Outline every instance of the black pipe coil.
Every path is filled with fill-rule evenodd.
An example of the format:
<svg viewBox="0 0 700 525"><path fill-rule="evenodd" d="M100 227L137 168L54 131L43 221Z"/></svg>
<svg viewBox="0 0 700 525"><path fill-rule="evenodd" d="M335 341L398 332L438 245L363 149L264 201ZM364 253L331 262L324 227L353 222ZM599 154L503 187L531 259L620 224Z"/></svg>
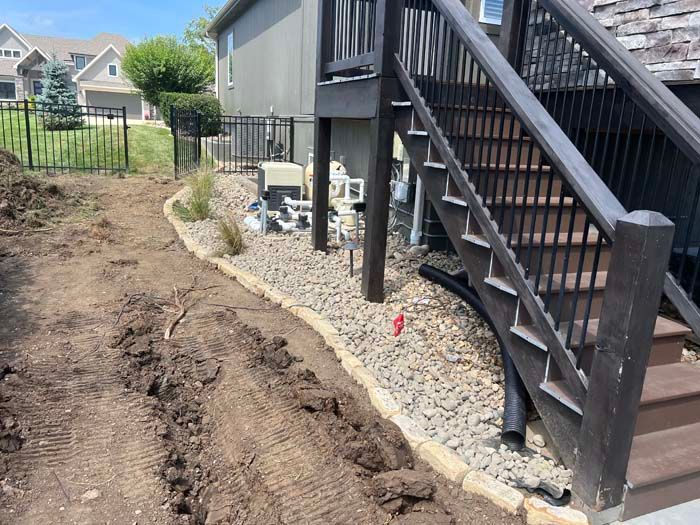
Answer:
<svg viewBox="0 0 700 525"><path fill-rule="evenodd" d="M442 286L449 291L457 295L472 307L487 323L496 337L501 350L505 377L505 396L503 422L501 440L510 450L522 450L525 445L527 410L527 391L509 353L492 320L475 289L469 286L464 271L459 272L453 276L428 264L422 264L419 268L419 275Z"/></svg>

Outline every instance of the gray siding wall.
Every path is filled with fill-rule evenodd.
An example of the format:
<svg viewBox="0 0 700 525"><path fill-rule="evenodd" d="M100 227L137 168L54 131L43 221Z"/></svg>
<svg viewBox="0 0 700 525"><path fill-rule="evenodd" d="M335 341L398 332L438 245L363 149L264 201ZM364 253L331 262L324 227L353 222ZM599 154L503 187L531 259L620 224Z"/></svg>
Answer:
<svg viewBox="0 0 700 525"><path fill-rule="evenodd" d="M272 107L276 115L306 116L295 127L295 161L305 164L309 152L313 145L313 121L316 66L317 0L257 0L228 27L221 30L218 36L218 76L219 98L227 114L267 115ZM369 121L336 120L333 124L332 151L336 161L343 157L351 176L366 178L369 160ZM233 31L234 50L233 55L233 84L229 87L227 79L227 37ZM464 0L469 9L478 18L479 0ZM497 33L498 27L484 26L492 34Z"/></svg>
<svg viewBox="0 0 700 525"><path fill-rule="evenodd" d="M317 0L258 0L218 36L219 52L219 97L227 114L268 115L272 106L276 115L299 116L295 129L295 161L305 165L313 144L313 122L316 70ZM369 156L369 123L361 121L334 121L332 150L337 161L344 157L347 168L353 176L366 178ZM226 50L228 34L232 29L234 34L234 84L228 87Z"/></svg>

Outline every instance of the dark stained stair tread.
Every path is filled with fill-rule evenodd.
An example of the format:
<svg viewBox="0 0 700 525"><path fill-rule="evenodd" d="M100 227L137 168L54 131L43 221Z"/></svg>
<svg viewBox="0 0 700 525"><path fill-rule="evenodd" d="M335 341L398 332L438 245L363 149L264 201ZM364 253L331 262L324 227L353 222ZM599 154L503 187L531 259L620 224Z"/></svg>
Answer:
<svg viewBox="0 0 700 525"><path fill-rule="evenodd" d="M630 488L635 489L679 478L700 472L700 423L695 423L690 425L682 426L636 436L633 441L627 474L627 478Z"/></svg>
<svg viewBox="0 0 700 525"><path fill-rule="evenodd" d="M572 206L574 202L574 198L566 198L562 199L558 196L551 196L548 203L547 202L546 196L543 195L536 198L533 196L525 198L526 197L516 197L514 200L513 197L507 197L503 199L497 196L495 200L490 197L486 199L486 206L511 206L515 201L515 208L524 206L531 207L535 205L538 207L544 207L548 204L552 208L559 207L561 203L566 207Z"/></svg>

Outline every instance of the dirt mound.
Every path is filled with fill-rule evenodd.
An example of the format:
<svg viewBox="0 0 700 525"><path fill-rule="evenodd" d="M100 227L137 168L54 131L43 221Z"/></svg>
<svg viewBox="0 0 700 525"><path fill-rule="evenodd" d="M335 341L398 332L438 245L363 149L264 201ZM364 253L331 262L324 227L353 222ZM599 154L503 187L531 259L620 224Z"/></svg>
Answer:
<svg viewBox="0 0 700 525"><path fill-rule="evenodd" d="M370 472L382 472L413 467L413 459L410 448L396 425L379 417L373 412L361 408L353 398L346 398L321 383L312 371L307 369L295 370L290 368L296 360L283 348L288 343L282 338L276 337L271 341L263 343L257 361L284 375L291 392L297 400L301 409L313 413L326 432L336 444L336 452L339 456L349 460Z"/></svg>
<svg viewBox="0 0 700 525"><path fill-rule="evenodd" d="M21 227L38 228L46 225L49 220L56 215L62 203L64 196L59 187L55 184L45 182L35 176L25 176L19 175L12 177L7 177L3 173L0 177L0 227L7 229Z"/></svg>

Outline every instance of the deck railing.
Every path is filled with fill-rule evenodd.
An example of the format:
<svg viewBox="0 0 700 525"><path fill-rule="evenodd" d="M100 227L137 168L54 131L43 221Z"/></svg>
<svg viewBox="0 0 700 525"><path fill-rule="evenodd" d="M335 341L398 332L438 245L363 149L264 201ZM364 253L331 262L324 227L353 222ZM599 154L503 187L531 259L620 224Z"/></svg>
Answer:
<svg viewBox="0 0 700 525"><path fill-rule="evenodd" d="M518 0L514 20L519 26L514 29L514 61L527 85L627 210L647 209L661 212L675 223L676 228L666 293L696 332L700 333L700 235L700 121L682 102L639 62L630 58L629 52L596 20L576 2L567 0Z"/></svg>

